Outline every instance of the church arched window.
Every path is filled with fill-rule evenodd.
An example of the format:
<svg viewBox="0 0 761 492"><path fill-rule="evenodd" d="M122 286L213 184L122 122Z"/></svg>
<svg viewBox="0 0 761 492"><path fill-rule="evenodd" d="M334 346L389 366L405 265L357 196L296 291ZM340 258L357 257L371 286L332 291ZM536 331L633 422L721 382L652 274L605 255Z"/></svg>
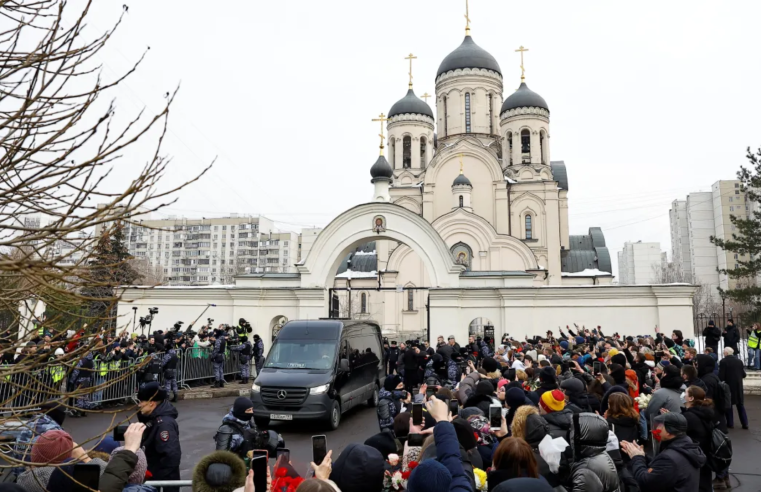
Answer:
<svg viewBox="0 0 761 492"><path fill-rule="evenodd" d="M407 292L407 311L414 311L414 292L412 289L408 289Z"/></svg>
<svg viewBox="0 0 761 492"><path fill-rule="evenodd" d="M542 130L542 132L540 132L540 142L539 140L540 146L541 162L544 164L548 164L546 161L546 145L545 134Z"/></svg>
<svg viewBox="0 0 761 492"><path fill-rule="evenodd" d="M529 213L525 217L525 239L533 239L533 230L532 217Z"/></svg>
<svg viewBox="0 0 761 492"><path fill-rule="evenodd" d="M464 204L463 196L461 194L459 197L459 207L462 208L463 208Z"/></svg>
<svg viewBox="0 0 761 492"><path fill-rule="evenodd" d="M395 140L392 136L389 140L389 162L393 170L396 168L395 157Z"/></svg>
<svg viewBox="0 0 761 492"><path fill-rule="evenodd" d="M530 154L530 132L527 128L521 131L521 150L522 154Z"/></svg>
<svg viewBox="0 0 761 492"><path fill-rule="evenodd" d="M411 168L411 137L406 135L403 139L403 155L402 160L403 168Z"/></svg>
<svg viewBox="0 0 761 492"><path fill-rule="evenodd" d="M493 117L492 113L493 109L493 106L492 93L488 94L488 106L489 128L489 133L492 134L494 133L493 128Z"/></svg>
<svg viewBox="0 0 761 492"><path fill-rule="evenodd" d="M471 100L470 93L465 93L465 119L466 133L471 133Z"/></svg>
<svg viewBox="0 0 761 492"><path fill-rule="evenodd" d="M512 131L508 131L506 138L507 140L506 148L507 152L507 161L508 165L512 165L512 158L513 144Z"/></svg>
<svg viewBox="0 0 761 492"><path fill-rule="evenodd" d="M427 141L426 137L421 137L420 140L420 160L421 164L420 167L425 169L426 163Z"/></svg>
<svg viewBox="0 0 761 492"><path fill-rule="evenodd" d="M443 96L444 118L444 136L445 138L448 134L448 114L447 101L447 97Z"/></svg>
<svg viewBox="0 0 761 492"><path fill-rule="evenodd" d="M367 313L367 294L362 292L361 297L361 303L360 301L361 307L361 313Z"/></svg>

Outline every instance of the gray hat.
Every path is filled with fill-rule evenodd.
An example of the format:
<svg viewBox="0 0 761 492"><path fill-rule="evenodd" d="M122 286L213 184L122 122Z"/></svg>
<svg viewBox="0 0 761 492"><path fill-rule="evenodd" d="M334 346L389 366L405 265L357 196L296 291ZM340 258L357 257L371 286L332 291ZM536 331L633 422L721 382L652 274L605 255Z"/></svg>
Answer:
<svg viewBox="0 0 761 492"><path fill-rule="evenodd" d="M455 338L455 336L453 335L449 335L448 340L454 340Z"/></svg>
<svg viewBox="0 0 761 492"><path fill-rule="evenodd" d="M667 432L676 436L681 436L686 434L688 427L687 419L681 413L675 413L669 412L667 413L658 415L653 420L654 424L663 424Z"/></svg>

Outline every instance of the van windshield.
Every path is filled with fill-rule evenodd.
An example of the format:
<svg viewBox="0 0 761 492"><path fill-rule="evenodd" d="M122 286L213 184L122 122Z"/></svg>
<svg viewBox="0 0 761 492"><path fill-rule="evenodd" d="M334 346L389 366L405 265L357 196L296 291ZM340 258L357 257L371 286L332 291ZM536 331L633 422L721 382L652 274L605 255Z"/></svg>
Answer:
<svg viewBox="0 0 761 492"><path fill-rule="evenodd" d="M336 341L323 341L307 340L303 341L295 340L277 340L271 349L265 362L265 367L270 368L318 369L330 369L333 367L336 347Z"/></svg>

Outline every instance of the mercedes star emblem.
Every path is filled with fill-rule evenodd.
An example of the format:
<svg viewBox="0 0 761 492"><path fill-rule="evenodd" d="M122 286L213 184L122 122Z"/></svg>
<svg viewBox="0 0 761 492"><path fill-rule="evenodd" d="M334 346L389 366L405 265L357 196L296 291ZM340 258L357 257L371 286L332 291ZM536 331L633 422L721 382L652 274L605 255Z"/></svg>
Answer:
<svg viewBox="0 0 761 492"><path fill-rule="evenodd" d="M284 390L279 390L277 393L277 398L280 400L282 400L286 398L287 396L287 392Z"/></svg>

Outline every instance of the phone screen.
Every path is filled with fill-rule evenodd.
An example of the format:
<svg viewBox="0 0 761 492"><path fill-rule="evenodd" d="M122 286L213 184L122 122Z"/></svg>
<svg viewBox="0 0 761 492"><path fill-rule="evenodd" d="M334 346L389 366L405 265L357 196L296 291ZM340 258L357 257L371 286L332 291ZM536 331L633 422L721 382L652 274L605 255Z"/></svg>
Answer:
<svg viewBox="0 0 761 492"><path fill-rule="evenodd" d="M449 411L451 412L452 416L457 416L458 414L459 406L457 401L452 399L449 403Z"/></svg>
<svg viewBox="0 0 761 492"><path fill-rule="evenodd" d="M81 485L75 484L74 492L79 492L90 491L99 489L100 467L96 464L76 464L72 474L72 478Z"/></svg>
<svg viewBox="0 0 761 492"><path fill-rule="evenodd" d="M254 457L263 456L267 460L269 459L268 452L267 450L259 449L252 451L253 458Z"/></svg>
<svg viewBox="0 0 761 492"><path fill-rule="evenodd" d="M501 407L497 405L490 405L489 410L490 428L496 429L500 428L502 424L502 416Z"/></svg>
<svg viewBox="0 0 761 492"><path fill-rule="evenodd" d="M596 376L596 374L600 374L601 367L601 363L598 361L594 361L593 364L593 372Z"/></svg>
<svg viewBox="0 0 761 492"><path fill-rule="evenodd" d="M277 449L277 453L276 458L284 460L286 463L290 461L290 450L287 448L279 448L281 449Z"/></svg>
<svg viewBox="0 0 761 492"><path fill-rule="evenodd" d="M412 406L412 421L413 425L422 425L423 421L423 416L422 412L423 408L421 403L413 403Z"/></svg>
<svg viewBox="0 0 761 492"><path fill-rule="evenodd" d="M119 442L124 441L124 435L128 427L128 425L118 425L120 426L116 426L113 430L113 440Z"/></svg>
<svg viewBox="0 0 761 492"><path fill-rule="evenodd" d="M267 492L267 467L268 461L266 457L261 455L254 455L251 461L251 468L254 473L254 488L255 492Z"/></svg>
<svg viewBox="0 0 761 492"><path fill-rule="evenodd" d="M411 434L408 436L408 440L407 442L409 446L422 446L424 441L423 436L422 434Z"/></svg>
<svg viewBox="0 0 761 492"><path fill-rule="evenodd" d="M316 465L320 465L324 459L327 453L327 443L325 435L317 435L312 437L312 443L313 461Z"/></svg>

